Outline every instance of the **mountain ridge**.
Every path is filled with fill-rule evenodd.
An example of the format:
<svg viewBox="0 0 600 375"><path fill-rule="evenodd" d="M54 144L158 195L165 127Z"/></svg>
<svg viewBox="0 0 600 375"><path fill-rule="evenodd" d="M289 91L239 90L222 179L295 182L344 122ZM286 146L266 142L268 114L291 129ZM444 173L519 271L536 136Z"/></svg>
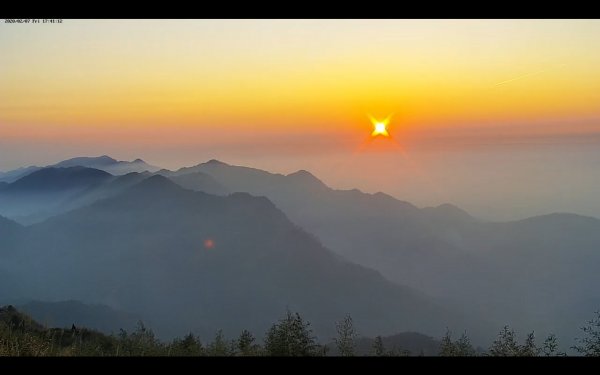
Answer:
<svg viewBox="0 0 600 375"><path fill-rule="evenodd" d="M184 189L162 176L151 176L119 194L27 227L17 258L29 266L18 270L21 275L38 275L21 283L31 299L82 299L115 306L125 310L148 312L147 320L163 335L182 334L191 329L207 332L208 327L222 327L232 334L243 327L262 333L288 306L306 315L320 335L333 335L334 321L349 312L369 333L407 328L438 334L443 330L442 320L454 325L473 324L470 320L439 305L420 292L389 282L377 271L342 260L307 233L288 220L285 214L266 198L243 193L218 196ZM212 239L214 248L203 248L205 239ZM76 286L66 280L79 280Z"/></svg>
<svg viewBox="0 0 600 375"><path fill-rule="evenodd" d="M56 163L42 167L36 166L23 167L5 172L0 172L0 182L4 182L11 183L32 173L47 168L57 168L74 167L78 166L99 169L114 175L119 175L126 174L130 172L145 172L143 171L157 172L160 168L146 163L143 159L138 158L133 161L119 161L107 155L103 155L96 157L76 157L60 161Z"/></svg>
<svg viewBox="0 0 600 375"><path fill-rule="evenodd" d="M309 236L325 248L335 251L334 256L374 270L385 278L432 296L444 306L459 310L467 306L481 316L489 317L495 324L515 323L515 328L543 330L555 329L567 341L577 325L600 302L592 288L599 281L593 266L600 260L596 250L600 244L600 220L563 212L504 222L484 222L472 217L465 211L451 204L420 208L384 193L367 194L357 189L347 190L331 189L311 173L302 170L285 175L271 173L254 168L233 166L213 159L207 162L173 171L158 171L163 177L144 182L149 175L133 174L119 177L102 188L88 187L92 195L81 194L81 200L69 206L78 220L66 220L62 225L78 229L106 247L119 246L133 232L138 242L173 248L183 239L199 244L208 239L222 247L223 238L212 239L215 232L232 239L224 239L228 247L235 238L239 246L250 246L246 240L269 249L274 243L285 249L296 242L307 243ZM110 227L106 209L129 229ZM191 238L190 234L198 231L196 222L205 223L205 238ZM89 220L97 220L104 236L114 239L109 243L95 232ZM161 238L162 230L158 224L173 227L168 239ZM227 235L215 226L216 221L233 228ZM201 194L191 190L206 191L209 183L215 185L218 191ZM60 225L62 217L47 220L47 225ZM301 235L291 230L288 220L305 233ZM259 223L269 221L277 224L273 229ZM152 219L155 227L144 226L145 219ZM55 242L45 239L55 252ZM303 257L319 257L307 251ZM254 228L251 236L243 227ZM112 183L120 185L111 190L107 187ZM154 256L166 257L159 250ZM272 251L259 256L274 256ZM187 214L180 218L178 210ZM45 227L35 223L34 228ZM265 236L259 241L255 236ZM80 212L88 212L89 218Z"/></svg>

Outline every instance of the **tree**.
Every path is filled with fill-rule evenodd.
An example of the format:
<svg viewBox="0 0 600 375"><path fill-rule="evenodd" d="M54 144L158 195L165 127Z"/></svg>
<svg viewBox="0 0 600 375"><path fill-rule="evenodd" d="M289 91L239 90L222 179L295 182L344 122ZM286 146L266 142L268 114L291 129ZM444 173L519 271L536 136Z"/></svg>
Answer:
<svg viewBox="0 0 600 375"><path fill-rule="evenodd" d="M494 341L490 350L490 354L493 356L518 356L520 352L519 346L515 338L514 330L510 330L508 326L504 326L498 335L498 338Z"/></svg>
<svg viewBox="0 0 600 375"><path fill-rule="evenodd" d="M372 350L375 356L385 356L385 349L382 338L381 336L377 336L373 344Z"/></svg>
<svg viewBox="0 0 600 375"><path fill-rule="evenodd" d="M470 341L469 337L467 335L465 331L461 336L456 342L452 342L451 333L448 329L445 335L442 339L440 350L440 356L475 356L476 352Z"/></svg>
<svg viewBox="0 0 600 375"><path fill-rule="evenodd" d="M456 355L461 356L475 356L476 354L475 348L472 345L469 338L466 333L467 332L464 332L456 343L454 344L456 349Z"/></svg>
<svg viewBox="0 0 600 375"><path fill-rule="evenodd" d="M544 355L545 356L564 356L567 354L558 350L558 344L556 336L554 334L550 334L546 339L541 350L541 351Z"/></svg>
<svg viewBox="0 0 600 375"><path fill-rule="evenodd" d="M183 340L179 339L175 339L172 344L170 350L170 355L181 356L200 356L204 354L204 349L201 343L199 338L197 338L191 333L190 333L184 337Z"/></svg>
<svg viewBox="0 0 600 375"><path fill-rule="evenodd" d="M357 335L353 326L353 322L351 316L347 315L342 322L338 322L336 326L338 334L338 337L334 340L339 351L340 356L355 356L355 345L354 341Z"/></svg>
<svg viewBox="0 0 600 375"><path fill-rule="evenodd" d="M534 332L532 332L528 334L524 345L520 347L519 357L520 356L526 356L530 357L532 356L536 356L540 353L540 349L536 347Z"/></svg>
<svg viewBox="0 0 600 375"><path fill-rule="evenodd" d="M245 356L254 356L260 354L260 347L254 343L255 339L253 335L247 330L243 330L239 337L237 341L237 348L240 355Z"/></svg>
<svg viewBox="0 0 600 375"><path fill-rule="evenodd" d="M525 341L524 345L519 345L516 339L514 330L510 330L508 326L504 326L503 330L499 334L497 338L490 349L490 354L493 356L536 356L540 353L540 349L536 347L534 332L529 333Z"/></svg>
<svg viewBox="0 0 600 375"><path fill-rule="evenodd" d="M265 349L268 354L272 356L314 356L319 355L323 352L316 343L316 338L312 335L312 331L309 327L310 323L304 321L298 313L293 314L289 311L287 311L286 317L282 319L271 327L267 333L265 341Z"/></svg>
<svg viewBox="0 0 600 375"><path fill-rule="evenodd" d="M218 330L216 334L214 340L210 344L207 349L208 355L213 356L229 356L233 354L233 352L230 344L228 344L223 335L222 330Z"/></svg>
<svg viewBox="0 0 600 375"><path fill-rule="evenodd" d="M163 354L166 346L156 338L152 330L147 328L142 321L138 321L136 329L133 333L129 334L121 328L118 338L118 342L116 350L117 355L147 356L145 355L154 356ZM72 332L72 338L75 338L76 332ZM79 334L78 338L82 338L82 334Z"/></svg>
<svg viewBox="0 0 600 375"><path fill-rule="evenodd" d="M451 336L451 332L448 328L445 334L441 341L440 351L439 354L441 356L455 356L456 354L456 349L454 344L452 341Z"/></svg>
<svg viewBox="0 0 600 375"><path fill-rule="evenodd" d="M600 311L596 311L595 313L597 316L589 321L587 325L581 328L585 335L585 338L578 338L575 340L579 343L572 348L585 356L593 356L595 357L600 356Z"/></svg>

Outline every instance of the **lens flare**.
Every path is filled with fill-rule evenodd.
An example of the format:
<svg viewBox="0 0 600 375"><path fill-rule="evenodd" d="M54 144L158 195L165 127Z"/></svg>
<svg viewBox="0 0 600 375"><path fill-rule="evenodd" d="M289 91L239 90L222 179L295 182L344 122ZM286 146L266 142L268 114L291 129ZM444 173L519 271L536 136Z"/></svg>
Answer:
<svg viewBox="0 0 600 375"><path fill-rule="evenodd" d="M385 119L381 121L377 119L370 115L369 116L369 117L374 127L374 128L371 134L372 137L382 136L385 137L389 137L389 133L388 132L387 127L390 121L392 115L390 115Z"/></svg>
<svg viewBox="0 0 600 375"><path fill-rule="evenodd" d="M204 245L205 249L213 249L215 245L215 241L212 239L205 239L204 241Z"/></svg>

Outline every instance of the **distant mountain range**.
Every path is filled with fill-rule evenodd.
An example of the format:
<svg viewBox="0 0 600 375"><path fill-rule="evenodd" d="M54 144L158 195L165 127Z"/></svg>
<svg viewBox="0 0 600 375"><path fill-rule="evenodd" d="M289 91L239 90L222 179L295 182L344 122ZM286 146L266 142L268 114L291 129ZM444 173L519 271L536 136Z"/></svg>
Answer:
<svg viewBox="0 0 600 375"><path fill-rule="evenodd" d="M332 334L333 321L352 311L357 325L372 335L413 330L440 337L450 323L477 336L493 334L505 324L542 335L553 331L567 342L579 333L580 325L600 306L597 266L600 262L600 219L560 213L504 223L481 222L454 205L420 208L382 193L368 194L355 190L333 190L306 170L284 175L228 164L215 160L174 171L159 170L115 176L95 168L72 165L78 158L39 170L10 183L0 184L0 214L27 226L0 217L0 280L31 299L76 299L149 314L164 334L181 334L185 329L248 328L264 329L264 324L276 320L286 306L304 311L324 335ZM254 316L265 315L254 322L237 320L235 309ZM215 250L203 249L203 240L215 237ZM224 240L227 252L219 252ZM489 323L489 332L483 326L483 319Z"/></svg>
<svg viewBox="0 0 600 375"><path fill-rule="evenodd" d="M63 168L50 167L40 169L4 186L0 191L0 214L11 218L23 224L29 224L42 221L47 218L60 213L110 195L125 184L121 183L133 177L127 175L118 177L97 169L78 166ZM142 179L144 174L134 174Z"/></svg>
<svg viewBox="0 0 600 375"><path fill-rule="evenodd" d="M372 335L389 330L400 331L412 329L438 335L449 325L456 328L469 326L474 333L482 328L472 317L452 312L421 293L389 282L376 272L348 262L333 254L310 235L294 225L269 200L242 193L222 197L183 189L162 176L154 175L114 196L21 229L18 241L2 260L10 266L16 280L6 282L14 287L12 293L29 298L52 300L71 299L104 304L128 311L142 311L145 319L163 336L181 335L189 331L211 334L220 327L228 334L237 334L245 328L261 334L288 309L301 312L323 337L334 336L334 322L350 312L363 332ZM214 247L205 246L205 240L213 240Z"/></svg>
<svg viewBox="0 0 600 375"><path fill-rule="evenodd" d="M79 166L98 169L116 175L120 175L135 172L155 172L161 168L150 165L139 158L131 162L125 161L118 161L108 156L104 155L99 157L78 157L62 161L53 165L49 165L48 167L62 168ZM5 172L0 172L0 183L4 182L9 183L13 182L32 173L46 167L30 166Z"/></svg>
<svg viewBox="0 0 600 375"><path fill-rule="evenodd" d="M600 295L594 289L600 279L594 265L600 263L600 221L594 218L560 213L505 223L492 223L476 220L463 210L450 204L421 209L382 193L368 194L355 190L334 190L305 170L287 175L275 174L252 168L234 166L212 160L193 167L181 168L176 174L199 173L208 174L231 191L240 191L267 197L286 213L291 220L319 238L324 245L349 260L380 271L389 279L425 292L455 308L473 311L495 322L498 328L508 323L520 330L534 329L538 332L557 331L566 341L578 334L580 322L600 307Z"/></svg>

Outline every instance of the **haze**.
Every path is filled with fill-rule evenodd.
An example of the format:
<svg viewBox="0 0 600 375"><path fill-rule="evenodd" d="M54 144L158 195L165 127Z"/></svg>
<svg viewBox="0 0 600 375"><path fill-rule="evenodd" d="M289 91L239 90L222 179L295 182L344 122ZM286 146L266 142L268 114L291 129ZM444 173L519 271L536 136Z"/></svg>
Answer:
<svg viewBox="0 0 600 375"><path fill-rule="evenodd" d="M599 342L600 186L600 20L67 20L60 23L0 23L0 355L337 355L518 355L598 355Z"/></svg>
<svg viewBox="0 0 600 375"><path fill-rule="evenodd" d="M600 159L599 143L600 61L600 21L592 20L66 20L61 24L0 25L0 83L0 170L4 171L27 165L49 165L74 156L107 154L124 161L140 157L154 165L174 169L212 159L284 173L306 168L333 188L358 188L367 192L382 191L422 207L451 202L482 219L506 220L554 212L569 212L600 217L600 204L595 195L600 179L597 163ZM378 145L362 146L372 130L367 113L380 117L395 113L389 129L400 150Z"/></svg>

